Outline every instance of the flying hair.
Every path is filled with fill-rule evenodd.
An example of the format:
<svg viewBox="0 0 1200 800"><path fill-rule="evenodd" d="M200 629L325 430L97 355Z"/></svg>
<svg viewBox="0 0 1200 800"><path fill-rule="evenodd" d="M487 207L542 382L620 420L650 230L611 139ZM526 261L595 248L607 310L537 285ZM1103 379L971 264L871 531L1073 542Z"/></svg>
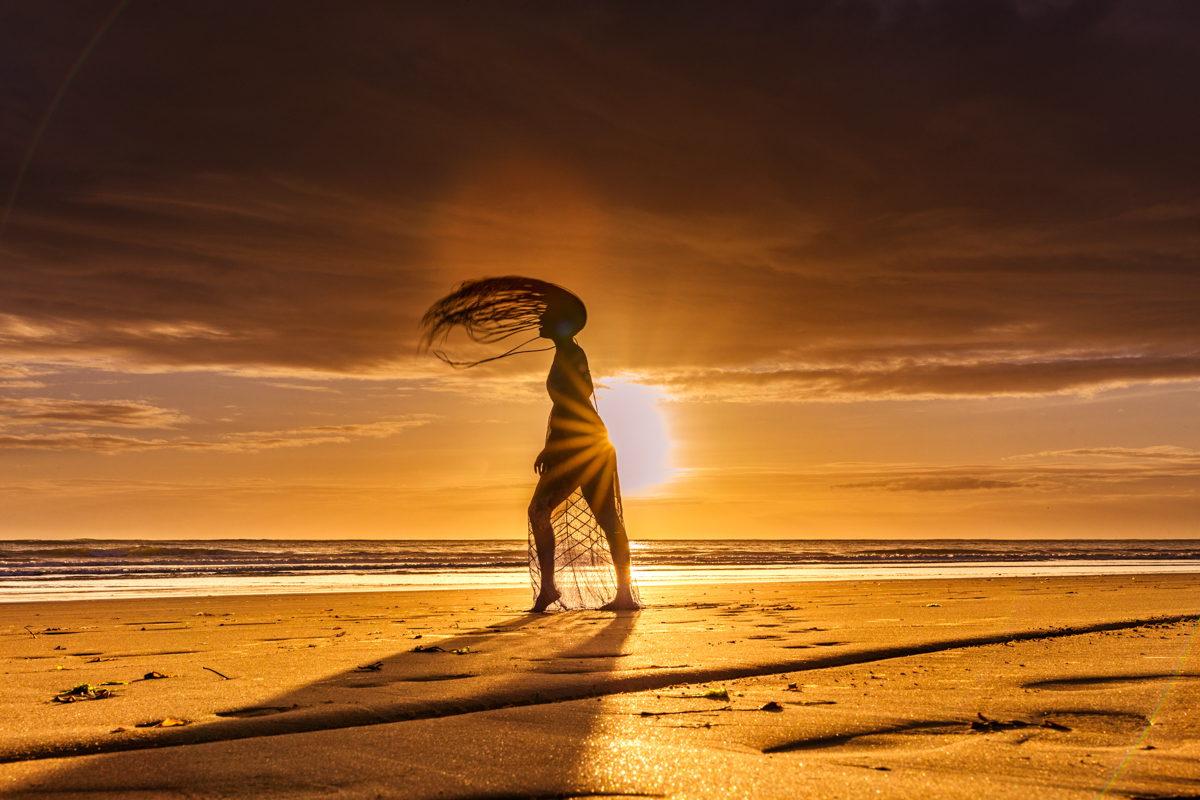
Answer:
<svg viewBox="0 0 1200 800"><path fill-rule="evenodd" d="M485 344L499 342L526 331L538 331L547 324L560 335L572 336L586 325L586 309L579 298L564 288L544 281L520 276L507 276L466 281L456 287L450 294L434 303L421 320L422 335L419 348L423 352L431 351L440 359L453 367L462 369L513 355L550 349L521 350L538 338L540 334L500 355L472 362L453 361L441 350L433 349L434 345L444 342L455 327L462 327L471 340Z"/></svg>

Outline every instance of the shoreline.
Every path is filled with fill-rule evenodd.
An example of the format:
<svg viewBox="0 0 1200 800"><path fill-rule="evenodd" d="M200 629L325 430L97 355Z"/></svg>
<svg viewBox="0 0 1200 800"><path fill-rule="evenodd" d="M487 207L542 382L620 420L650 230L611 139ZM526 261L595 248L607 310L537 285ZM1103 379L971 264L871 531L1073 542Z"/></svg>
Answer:
<svg viewBox="0 0 1200 800"><path fill-rule="evenodd" d="M569 612L527 615L528 590L328 593L0 604L0 638L9 690L0 706L0 791L23 798L54 791L194 796L254 794L247 785L291 796L319 795L317 787L348 780L352 796L396 793L398 776L437 773L407 795L436 797L599 792L702 796L733 780L749 796L785 796L818 779L851 795L876 789L918 791L934 774L949 774L966 795L1017 796L1033 787L1050 796L1085 796L1078 761L1090 761L1087 796L1094 796L1126 758L1128 791L1163 794L1196 779L1200 720L1186 714L1200 699L1200 663L1191 647L1200 620L1200 574L1154 573L1133 576L896 580L643 587L649 607L639 613ZM59 691L84 683L112 683L115 697L64 704L52 701ZM680 758L713 759L711 771L669 770ZM1000 758L1001 776L964 766ZM189 723L165 728L138 727L168 717ZM704 699L703 690L725 687L726 700ZM301 754L303 780L286 772ZM492 752L492 761L462 760L481 752ZM782 711L759 711L773 701Z"/></svg>
<svg viewBox="0 0 1200 800"><path fill-rule="evenodd" d="M30 581L0 580L0 605L22 603L213 597L449 591L512 591L528 586L528 572L523 568L500 571L471 570L459 574L446 584L447 575L414 572L391 576L396 582L368 585L366 580L380 575L355 573L304 574L295 576L198 578L70 578ZM709 566L680 569L651 567L634 570L637 584L644 587L697 586L731 583L756 585L861 581L922 580L981 580L1007 578L1117 577L1200 574L1200 562L1097 561L975 562L959 564L827 564L778 567Z"/></svg>

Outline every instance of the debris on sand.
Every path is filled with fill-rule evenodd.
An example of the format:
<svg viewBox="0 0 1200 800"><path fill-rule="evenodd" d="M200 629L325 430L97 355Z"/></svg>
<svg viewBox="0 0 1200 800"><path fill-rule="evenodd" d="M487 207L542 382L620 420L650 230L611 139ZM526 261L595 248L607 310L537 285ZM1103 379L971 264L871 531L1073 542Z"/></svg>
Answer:
<svg viewBox="0 0 1200 800"><path fill-rule="evenodd" d="M58 693L53 699L53 702L62 703L70 703L90 700L107 699L116 695L111 691L106 689L94 687L90 684L84 683Z"/></svg>
<svg viewBox="0 0 1200 800"><path fill-rule="evenodd" d="M717 709L708 708L702 709L695 709L676 711L664 711L660 712L642 711L638 715L642 717L650 717L667 716L689 714L710 714L716 711L727 711L732 710L731 706Z"/></svg>
<svg viewBox="0 0 1200 800"><path fill-rule="evenodd" d="M772 712L781 712L785 709L777 701L769 701L758 710Z"/></svg>
<svg viewBox="0 0 1200 800"><path fill-rule="evenodd" d="M972 730L984 732L991 732L1031 727L1031 723L1020 720L1011 720L1005 721L988 718L981 713L977 713L979 720L970 722L970 726Z"/></svg>
<svg viewBox="0 0 1200 800"><path fill-rule="evenodd" d="M460 655L475 654L479 651L472 651L468 645L462 648L454 649L448 651L437 645L423 646L419 645L414 648L412 652L427 653L439 652Z"/></svg>
<svg viewBox="0 0 1200 800"><path fill-rule="evenodd" d="M971 730L985 732L992 732L1022 728L1041 727L1059 731L1072 731L1069 727L1062 725L1051 720L1045 720L1040 725L1017 719L1005 721L986 718L982 713L976 713L979 719L970 723Z"/></svg>
<svg viewBox="0 0 1200 800"><path fill-rule="evenodd" d="M383 667L383 663L380 661L378 661L373 663L357 667L358 670L365 671L381 671Z"/></svg>
<svg viewBox="0 0 1200 800"><path fill-rule="evenodd" d="M140 724L136 727L143 728L163 728L189 725L191 721L170 717L166 717L160 720Z"/></svg>

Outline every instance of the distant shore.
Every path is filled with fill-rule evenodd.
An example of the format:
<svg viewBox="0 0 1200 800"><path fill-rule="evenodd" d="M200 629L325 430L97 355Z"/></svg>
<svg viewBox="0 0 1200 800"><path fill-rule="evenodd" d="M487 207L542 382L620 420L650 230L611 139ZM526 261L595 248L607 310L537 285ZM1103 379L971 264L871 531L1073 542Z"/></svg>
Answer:
<svg viewBox="0 0 1200 800"><path fill-rule="evenodd" d="M1144 575L645 586L648 609L632 615L582 611L530 616L528 589L199 597L1 604L0 623L6 691L0 699L0 792L7 796L327 796L333 787L344 796L467 797L630 795L782 797L810 796L1094 797L1108 785L1113 796L1173 796L1200 781L1200 649L1193 647L1200 610L1200 573Z"/></svg>

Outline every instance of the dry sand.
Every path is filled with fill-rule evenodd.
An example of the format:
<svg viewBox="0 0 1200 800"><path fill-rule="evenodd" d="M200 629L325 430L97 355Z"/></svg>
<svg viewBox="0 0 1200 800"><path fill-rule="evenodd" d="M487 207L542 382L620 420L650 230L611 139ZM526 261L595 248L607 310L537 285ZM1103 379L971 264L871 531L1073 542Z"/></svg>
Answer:
<svg viewBox="0 0 1200 800"><path fill-rule="evenodd" d="M128 600L0 605L1 664L7 678L0 704L0 793L12 797L624 797L1200 797L1200 666L1193 646L1200 609L1200 574L1126 577L773 584L644 588L650 608L635 614L588 612L529 615L526 592L432 592ZM58 704L56 694L83 683L116 692L109 698ZM170 727L140 727L169 718L189 723ZM702 696L723 687L729 699Z"/></svg>

